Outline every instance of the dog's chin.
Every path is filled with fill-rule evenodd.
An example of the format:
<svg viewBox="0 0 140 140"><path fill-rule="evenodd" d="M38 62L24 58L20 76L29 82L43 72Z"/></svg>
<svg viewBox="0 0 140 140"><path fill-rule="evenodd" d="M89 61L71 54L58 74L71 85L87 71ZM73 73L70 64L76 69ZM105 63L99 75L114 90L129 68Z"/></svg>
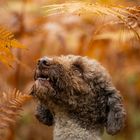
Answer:
<svg viewBox="0 0 140 140"><path fill-rule="evenodd" d="M40 100L44 100L45 101L48 97L53 95L54 94L54 90L52 86L51 85L51 84L47 79L43 78L37 78L35 81L35 82L32 88L31 95L37 99Z"/></svg>

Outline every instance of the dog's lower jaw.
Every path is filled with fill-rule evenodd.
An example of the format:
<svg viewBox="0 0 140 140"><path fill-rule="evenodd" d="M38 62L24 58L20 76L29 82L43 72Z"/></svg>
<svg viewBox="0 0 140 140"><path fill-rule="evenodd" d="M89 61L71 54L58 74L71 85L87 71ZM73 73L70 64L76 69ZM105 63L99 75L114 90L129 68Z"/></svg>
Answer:
<svg viewBox="0 0 140 140"><path fill-rule="evenodd" d="M54 136L54 140L101 140L102 131L101 129L99 130L87 130L86 128L82 128L76 121L75 123L75 120L69 118L65 113L61 112L55 114L55 123L53 135Z"/></svg>

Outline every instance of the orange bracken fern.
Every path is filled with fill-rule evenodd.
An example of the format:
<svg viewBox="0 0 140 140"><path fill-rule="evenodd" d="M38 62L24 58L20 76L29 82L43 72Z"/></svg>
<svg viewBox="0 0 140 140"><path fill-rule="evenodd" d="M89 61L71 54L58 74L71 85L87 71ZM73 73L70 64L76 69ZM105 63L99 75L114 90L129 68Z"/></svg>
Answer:
<svg viewBox="0 0 140 140"><path fill-rule="evenodd" d="M14 56L11 51L11 48L24 48L26 47L21 44L15 39L13 34L4 27L0 25L0 61L9 66L11 66L14 60L16 60Z"/></svg>
<svg viewBox="0 0 140 140"><path fill-rule="evenodd" d="M108 21L104 24L123 24L123 26L128 28L128 29L133 31L137 38L140 40L140 36L136 28L139 28L140 26L140 6L129 7L114 5L105 5L97 3L85 2L81 1L78 1L74 2L68 2L60 4L57 4L47 5L43 7L44 14L48 16L60 14L71 14L78 15L86 17L90 17L91 20L93 17L94 16L98 16L98 18L103 15L104 16L109 17L110 21Z"/></svg>
<svg viewBox="0 0 140 140"><path fill-rule="evenodd" d="M28 102L31 98L31 96L29 95L23 94L17 90L13 90L13 92L5 93L3 93L1 98L0 99L0 129L7 128L16 122L17 117L20 116L20 111L21 111L24 104Z"/></svg>

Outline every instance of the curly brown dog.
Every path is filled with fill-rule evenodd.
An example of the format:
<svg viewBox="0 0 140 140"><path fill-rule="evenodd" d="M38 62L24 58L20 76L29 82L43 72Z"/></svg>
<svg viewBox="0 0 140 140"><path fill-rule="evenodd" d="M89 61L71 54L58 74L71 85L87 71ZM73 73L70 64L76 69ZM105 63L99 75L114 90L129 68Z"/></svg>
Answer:
<svg viewBox="0 0 140 140"><path fill-rule="evenodd" d="M50 58L44 57L39 60L37 66L34 78L35 78L35 83L33 86L31 94L38 99L39 103L37 108L37 112L36 116L39 121L47 125L54 125L54 140L100 140L102 134L105 126L107 133L113 135L118 132L123 128L125 119L125 111L122 103L122 99L118 91L114 86L108 73L103 66L100 65L97 61L89 59L85 57L71 55L67 55L69 56L65 56Z"/></svg>

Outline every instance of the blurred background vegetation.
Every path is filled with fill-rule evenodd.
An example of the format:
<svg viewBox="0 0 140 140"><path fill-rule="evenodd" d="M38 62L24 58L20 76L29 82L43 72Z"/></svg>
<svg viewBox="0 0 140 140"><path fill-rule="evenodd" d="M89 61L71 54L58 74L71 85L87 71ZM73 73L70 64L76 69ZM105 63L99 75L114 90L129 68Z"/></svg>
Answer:
<svg viewBox="0 0 140 140"><path fill-rule="evenodd" d="M41 7L49 4L64 3L66 0L0 0L0 25L4 26L14 34L16 39L25 46L28 48L24 49L10 49L16 58L16 62L14 63L8 60L10 67L0 62L0 94L4 91L6 92L15 88L19 90L23 93L29 93L31 85L33 84L33 74L37 59L45 55L49 56L73 54L78 55L87 56L93 59L99 60L108 70L112 76L113 82L120 91L124 98L125 106L127 110L127 123L125 128L121 133L116 136L109 136L104 133L104 140L140 140L140 41L133 31L120 24L115 24L115 18L104 15L93 16L85 13L83 17L81 14L53 14L48 16ZM18 119L15 125L10 127L1 134L1 140L52 140L52 128L39 123L34 116L36 104L33 101L25 106L24 111L21 113L22 117ZM124 0L120 1L114 0L89 0L93 3L98 2L107 5L113 4L117 6L121 5L134 7L140 4L139 0ZM139 17L139 21L135 22L129 22L138 34L140 33L140 6L137 11L130 9L133 15L136 11L136 16ZM114 21L113 25L110 21Z"/></svg>

